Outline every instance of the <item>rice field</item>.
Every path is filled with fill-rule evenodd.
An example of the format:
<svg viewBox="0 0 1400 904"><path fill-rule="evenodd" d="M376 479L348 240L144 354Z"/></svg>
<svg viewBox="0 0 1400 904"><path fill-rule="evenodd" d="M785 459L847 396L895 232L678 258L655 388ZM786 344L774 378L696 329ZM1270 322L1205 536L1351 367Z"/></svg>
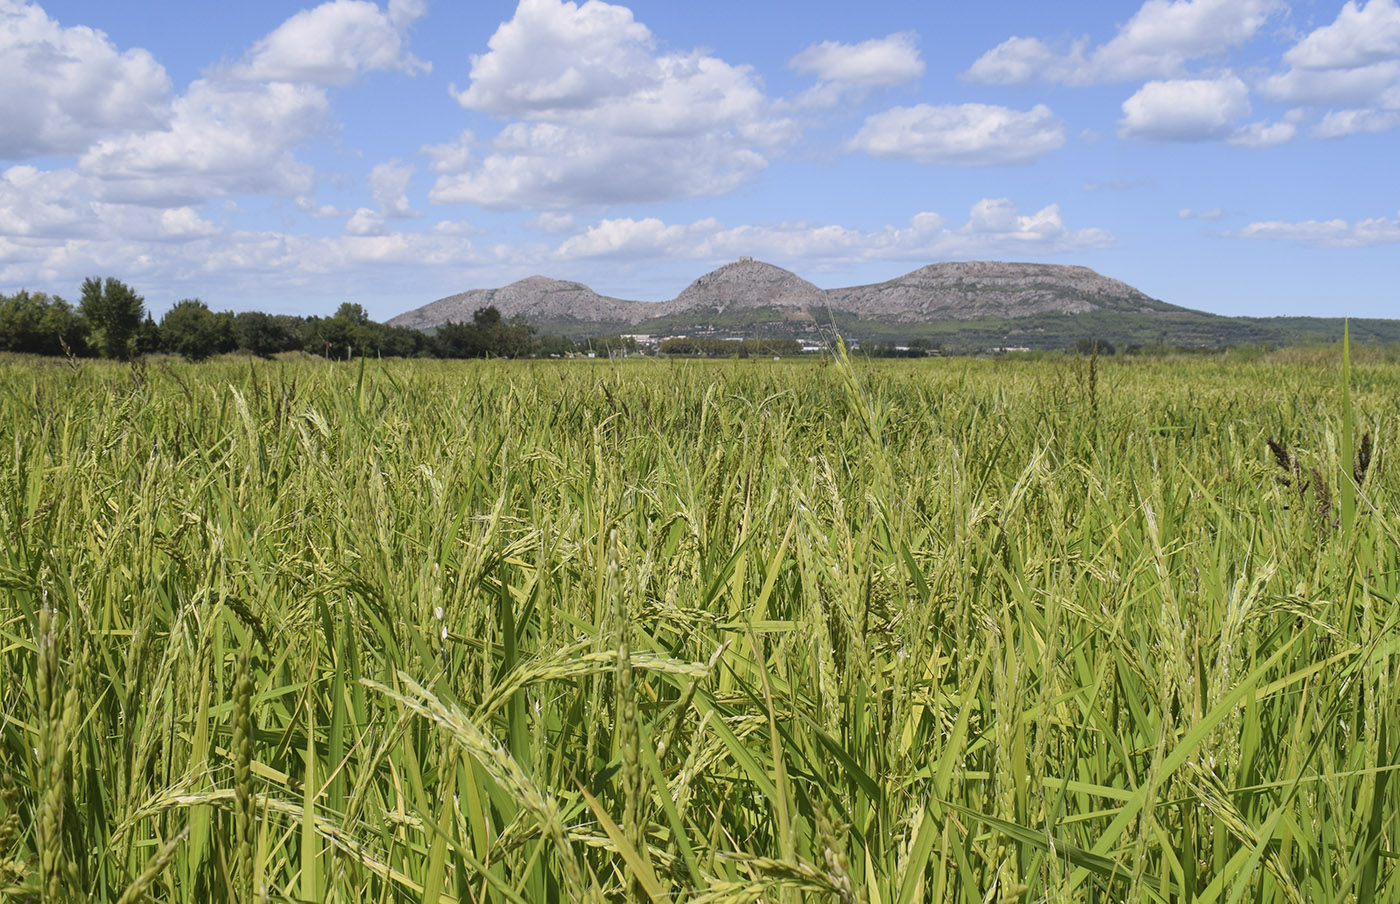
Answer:
<svg viewBox="0 0 1400 904"><path fill-rule="evenodd" d="M802 902L1360 902L1397 900L1400 620L1399 365L1344 361L1340 349L1311 356L1206 360L433 362L220 361L203 365L0 361L0 898L44 902Z"/></svg>

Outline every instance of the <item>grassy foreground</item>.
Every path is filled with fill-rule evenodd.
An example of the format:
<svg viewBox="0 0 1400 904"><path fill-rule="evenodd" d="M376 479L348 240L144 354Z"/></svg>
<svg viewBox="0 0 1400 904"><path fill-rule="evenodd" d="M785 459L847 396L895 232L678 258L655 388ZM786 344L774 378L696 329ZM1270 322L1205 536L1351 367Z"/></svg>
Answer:
<svg viewBox="0 0 1400 904"><path fill-rule="evenodd" d="M1399 366L1356 365L1345 384L1338 354L1321 361L776 363L768 362L224 363L144 367L0 363L0 897L23 901L870 901L1398 901L1400 558Z"/></svg>

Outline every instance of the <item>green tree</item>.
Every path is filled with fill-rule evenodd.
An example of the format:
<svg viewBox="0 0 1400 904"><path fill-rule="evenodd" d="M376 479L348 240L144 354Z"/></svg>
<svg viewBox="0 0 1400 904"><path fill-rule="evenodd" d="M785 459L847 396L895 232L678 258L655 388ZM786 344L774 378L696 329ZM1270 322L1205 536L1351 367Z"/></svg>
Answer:
<svg viewBox="0 0 1400 904"><path fill-rule="evenodd" d="M42 355L83 354L86 348L83 338L83 324L73 308L61 298L41 292L34 293L21 290L13 296L0 296L0 350Z"/></svg>
<svg viewBox="0 0 1400 904"><path fill-rule="evenodd" d="M431 344L431 351L439 357L452 358L495 357L519 357L529 354L535 328L520 316L506 322L496 307L488 306L475 310L470 323L448 323L439 328Z"/></svg>
<svg viewBox="0 0 1400 904"><path fill-rule="evenodd" d="M233 346L232 317L214 313L199 299L185 299L178 302L165 314L160 323L160 344L163 349L177 353L192 361L202 360L220 352L228 350Z"/></svg>
<svg viewBox="0 0 1400 904"><path fill-rule="evenodd" d="M536 338L532 345L534 354L543 357L562 357L572 353L576 350L575 343L569 337L552 334L545 334Z"/></svg>
<svg viewBox="0 0 1400 904"><path fill-rule="evenodd" d="M354 325L366 325L373 322L361 304L345 302L341 304L334 315L336 319L344 321Z"/></svg>
<svg viewBox="0 0 1400 904"><path fill-rule="evenodd" d="M130 359L135 351L132 341L142 322L144 314L144 298L119 280L109 277L105 281L91 276L82 283L79 312L88 324L92 345L108 358Z"/></svg>
<svg viewBox="0 0 1400 904"><path fill-rule="evenodd" d="M272 316L260 311L244 311L233 316L233 330L238 348L260 357L268 357L277 352L287 350L292 339L283 325Z"/></svg>

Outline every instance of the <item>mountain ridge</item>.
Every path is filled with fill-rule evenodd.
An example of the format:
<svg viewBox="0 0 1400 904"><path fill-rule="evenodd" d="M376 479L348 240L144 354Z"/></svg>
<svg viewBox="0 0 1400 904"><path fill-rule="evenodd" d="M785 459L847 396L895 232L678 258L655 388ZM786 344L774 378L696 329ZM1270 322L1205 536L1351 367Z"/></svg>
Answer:
<svg viewBox="0 0 1400 904"><path fill-rule="evenodd" d="M745 257L702 274L670 301L636 301L604 296L580 282L532 276L496 289L476 289L447 296L392 318L388 324L427 330L449 322L468 322L475 310L493 304L504 318L524 317L541 331L581 338L616 333L763 338L814 338L831 328L848 340L902 343L919 339L950 351L977 351L989 348L1066 348L1090 337L1120 345L1205 347L1260 343L1280 345L1337 341L1343 332L1341 318L1293 317L1254 318L1219 315L1168 303L1085 266L995 261L936 262L879 283L823 289L782 267ZM1353 341L1400 342L1400 320L1350 320Z"/></svg>
<svg viewBox="0 0 1400 904"><path fill-rule="evenodd" d="M917 322L931 318L967 320L990 316L1009 318L1046 313L1075 314L1107 308L1176 309L1120 281L1102 276L1088 267L1029 263L972 261L934 263L878 284L823 289L782 267L745 257L701 275L670 301L635 301L600 295L583 283L534 275L497 289L474 289L442 298L392 318L388 324L422 329L468 320L475 309L493 304L505 318L522 316L531 321L570 319L580 322L638 324L647 320L700 310L722 314L738 309L770 308L814 315L816 311L840 310L862 319L890 322Z"/></svg>

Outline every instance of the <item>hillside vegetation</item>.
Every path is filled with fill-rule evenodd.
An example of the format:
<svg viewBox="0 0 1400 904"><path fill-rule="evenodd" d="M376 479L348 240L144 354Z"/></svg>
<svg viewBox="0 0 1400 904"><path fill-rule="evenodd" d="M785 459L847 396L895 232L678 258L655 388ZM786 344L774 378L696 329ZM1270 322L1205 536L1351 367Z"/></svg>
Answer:
<svg viewBox="0 0 1400 904"><path fill-rule="evenodd" d="M1397 900L1400 529L1396 364L1358 364L1347 379L1334 352L1285 360L813 361L437 362L0 363L0 599L0 896L17 901L849 902Z"/></svg>

